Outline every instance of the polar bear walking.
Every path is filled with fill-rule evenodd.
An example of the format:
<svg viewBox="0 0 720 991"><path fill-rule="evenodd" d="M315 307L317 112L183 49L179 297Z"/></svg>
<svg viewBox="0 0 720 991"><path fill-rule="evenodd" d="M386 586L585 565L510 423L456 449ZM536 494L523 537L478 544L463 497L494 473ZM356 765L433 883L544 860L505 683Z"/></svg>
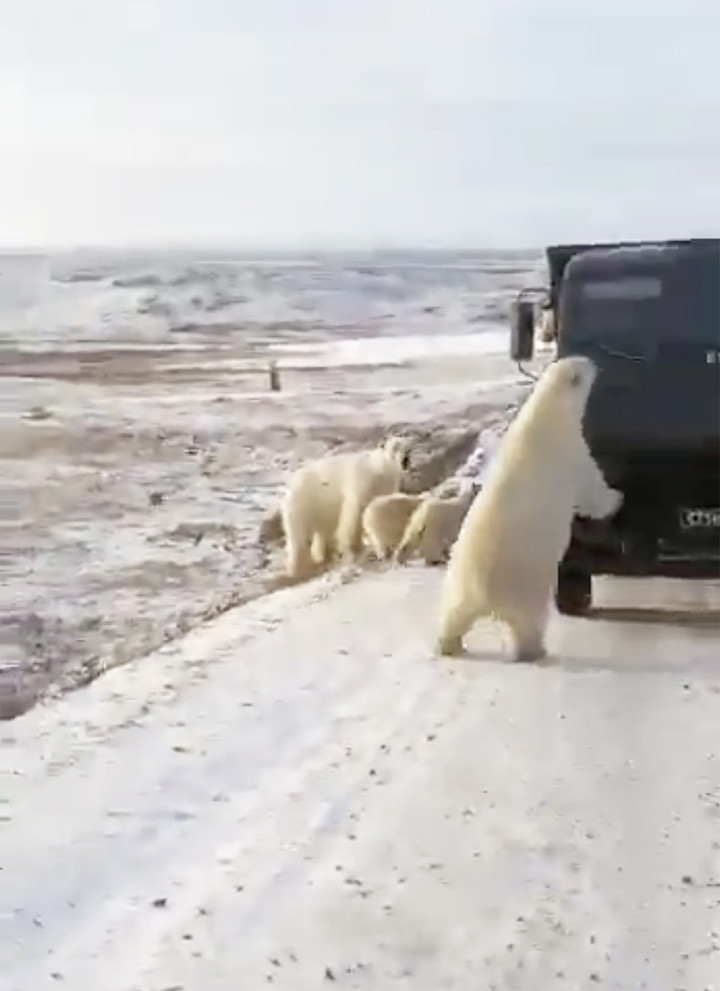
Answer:
<svg viewBox="0 0 720 991"><path fill-rule="evenodd" d="M309 575L313 569L313 559L327 562L336 551L343 558L353 558L362 548L362 513L373 497L397 491L409 462L409 446L406 440L397 436L390 436L374 449L329 455L315 460L296 470L290 478L281 506L281 512L286 544L286 569L289 577L299 579Z"/></svg>
<svg viewBox="0 0 720 991"><path fill-rule="evenodd" d="M390 558L400 542L405 532L408 521L422 501L422 496L400 492L395 492L390 494L375 497L365 508L362 518L363 531L365 538L376 558L381 561Z"/></svg>
<svg viewBox="0 0 720 991"><path fill-rule="evenodd" d="M463 522L444 577L437 648L443 656L463 653L463 638L480 616L492 615L510 628L516 660L534 660L545 655L544 637L550 600L556 582L557 568L569 543L575 513L599 519L616 513L622 501L622 494L608 487L588 449L582 433L582 420L597 370L593 362L583 356L557 360L546 369L501 440L482 487Z"/></svg>
<svg viewBox="0 0 720 991"><path fill-rule="evenodd" d="M445 562L458 535L464 518L474 497L476 489L472 479L460 479L457 483L457 490L454 495L444 494L447 486L442 486L422 499L410 518L397 548L395 559L397 563L405 563L415 551L419 551L427 565L439 565Z"/></svg>

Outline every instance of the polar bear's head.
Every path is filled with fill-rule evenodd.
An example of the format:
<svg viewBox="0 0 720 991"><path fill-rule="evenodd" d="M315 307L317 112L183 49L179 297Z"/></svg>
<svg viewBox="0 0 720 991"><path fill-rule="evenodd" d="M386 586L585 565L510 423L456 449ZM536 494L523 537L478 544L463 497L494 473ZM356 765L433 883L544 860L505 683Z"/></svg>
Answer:
<svg viewBox="0 0 720 991"><path fill-rule="evenodd" d="M555 360L544 369L527 398L523 402L493 451L483 475L483 488L489 486L490 480L503 472L508 464L552 460L555 468L562 464L566 453L576 452L579 440L584 443L583 424L587 402L597 374L597 368L591 360L583 356L574 356Z"/></svg>
<svg viewBox="0 0 720 991"><path fill-rule="evenodd" d="M388 435L379 446L385 460L396 464L404 471L408 469L410 465L410 445L408 439L395 435Z"/></svg>
<svg viewBox="0 0 720 991"><path fill-rule="evenodd" d="M470 477L465 478L461 478L457 494L458 500L470 503L482 488L481 482L477 479Z"/></svg>
<svg viewBox="0 0 720 991"><path fill-rule="evenodd" d="M598 372L597 367L591 359L583 356L573 356L556 360L547 367L538 383L537 389L541 395L552 396L554 402L559 401L568 413L575 414L578 423L582 419L592 387Z"/></svg>
<svg viewBox="0 0 720 991"><path fill-rule="evenodd" d="M447 479L442 482L430 493L432 497L438 499L455 501L459 503L470 500L476 494L480 487L476 480L471 477L461 476L455 476Z"/></svg>

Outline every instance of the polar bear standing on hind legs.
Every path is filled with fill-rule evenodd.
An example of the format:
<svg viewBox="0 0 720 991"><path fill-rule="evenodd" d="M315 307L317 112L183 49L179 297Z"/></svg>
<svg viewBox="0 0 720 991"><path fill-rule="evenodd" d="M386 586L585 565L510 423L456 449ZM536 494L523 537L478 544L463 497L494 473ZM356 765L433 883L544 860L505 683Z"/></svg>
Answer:
<svg viewBox="0 0 720 991"><path fill-rule="evenodd" d="M281 505L281 512L286 544L288 577L298 580L309 576L314 570L313 563L327 563L335 553L346 560L355 557L362 548L362 515L369 502L377 496L398 491L404 471L409 465L409 446L405 438L390 436L374 449L328 455L313 461L296 470L291 477Z"/></svg>
<svg viewBox="0 0 720 991"><path fill-rule="evenodd" d="M608 486L591 456L582 433L583 416L597 371L593 362L582 356L557 360L546 369L501 440L482 487L463 522L444 577L437 649L443 656L463 653L463 638L481 616L492 616L510 627L516 660L535 660L545 655L544 637L548 611L559 564L570 541L572 520L576 513L598 519L613 515L621 506L622 494Z"/></svg>

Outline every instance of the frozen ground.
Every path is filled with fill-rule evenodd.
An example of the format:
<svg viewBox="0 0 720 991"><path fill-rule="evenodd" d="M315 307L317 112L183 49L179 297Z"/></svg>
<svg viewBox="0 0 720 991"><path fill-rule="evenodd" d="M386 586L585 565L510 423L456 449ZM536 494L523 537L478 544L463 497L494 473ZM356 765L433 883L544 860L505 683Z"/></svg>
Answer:
<svg viewBox="0 0 720 991"><path fill-rule="evenodd" d="M467 659L444 662L430 656L439 570L413 567L368 573L347 584L338 574L231 610L178 642L0 728L2 883L0 887L0 988L4 991L185 991L363 989L522 991L717 991L720 968L720 680L717 653L720 588L712 583L600 582L598 614L587 620L553 620L548 663L527 666L507 661L502 633L488 623L471 634Z"/></svg>
<svg viewBox="0 0 720 991"><path fill-rule="evenodd" d="M0 258L0 328L4 333L1 357L0 466L2 473L2 587L0 591L0 716L12 716L42 696L85 682L108 667L139 656L230 605L260 594L272 580L267 549L257 542L259 523L274 501L287 469L308 457L342 445L372 442L386 429L404 429L416 440L416 461L426 481L454 469L471 448L474 432L502 421L518 390L516 369L496 353L506 350L507 333L502 323L513 288L528 278L528 262L504 259L305 264L222 264L150 259L90 261ZM282 392L268 392L267 363L273 357L280 363Z"/></svg>

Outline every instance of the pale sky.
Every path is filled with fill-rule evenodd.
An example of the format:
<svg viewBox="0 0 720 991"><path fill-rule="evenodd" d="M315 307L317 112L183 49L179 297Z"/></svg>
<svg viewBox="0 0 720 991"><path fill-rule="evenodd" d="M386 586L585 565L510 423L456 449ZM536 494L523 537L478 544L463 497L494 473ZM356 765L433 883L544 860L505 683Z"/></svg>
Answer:
<svg viewBox="0 0 720 991"><path fill-rule="evenodd" d="M0 0L0 244L127 244L309 247L422 246L526 246L562 239L717 234L720 229L720 0Z"/></svg>

